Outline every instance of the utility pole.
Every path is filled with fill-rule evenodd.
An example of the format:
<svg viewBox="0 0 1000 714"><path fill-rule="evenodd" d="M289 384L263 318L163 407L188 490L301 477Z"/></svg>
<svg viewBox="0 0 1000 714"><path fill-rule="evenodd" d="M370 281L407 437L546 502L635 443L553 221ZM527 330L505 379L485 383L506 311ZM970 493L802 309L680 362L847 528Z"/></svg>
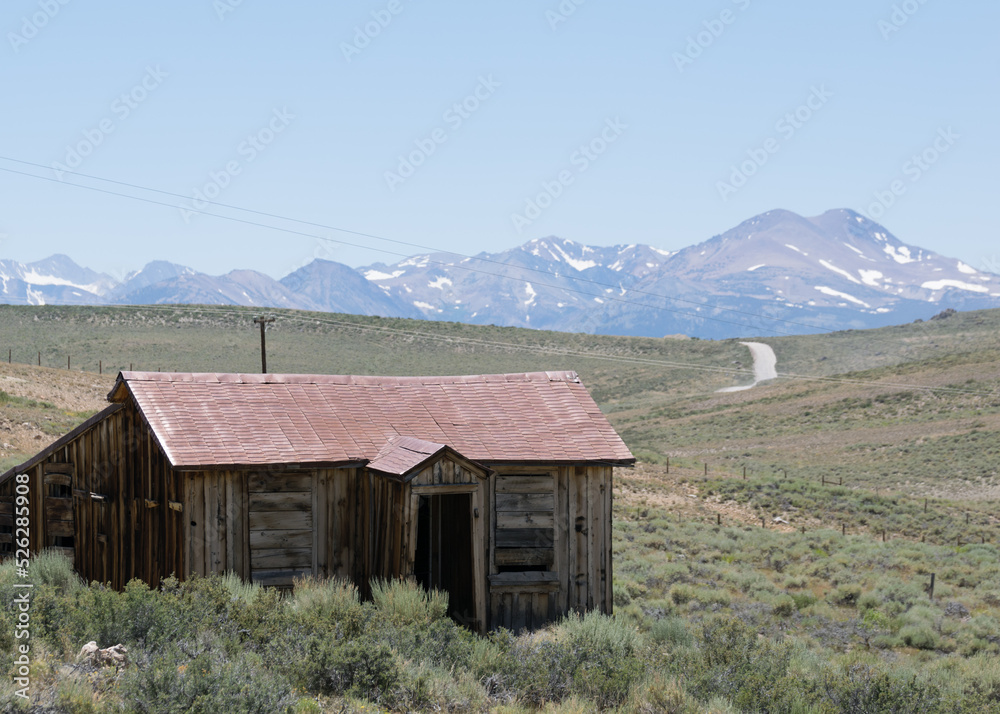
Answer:
<svg viewBox="0 0 1000 714"><path fill-rule="evenodd" d="M262 374L267 373L266 362L266 354L265 331L266 325L275 322L275 317L262 317L254 318L253 323L260 326L261 348Z"/></svg>

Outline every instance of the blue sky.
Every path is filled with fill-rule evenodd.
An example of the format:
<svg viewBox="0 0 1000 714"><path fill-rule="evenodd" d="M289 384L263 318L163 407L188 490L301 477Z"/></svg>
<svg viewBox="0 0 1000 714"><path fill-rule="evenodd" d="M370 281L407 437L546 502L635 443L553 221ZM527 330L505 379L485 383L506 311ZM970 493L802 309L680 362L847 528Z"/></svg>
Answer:
<svg viewBox="0 0 1000 714"><path fill-rule="evenodd" d="M184 212L206 194L224 203L465 254L503 250L540 236L554 235L590 244L645 243L672 250L709 238L760 212L781 207L809 216L843 206L870 214L903 240L985 268L1000 269L996 168L1000 160L998 82L1000 5L991 1L850 0L834 3L746 0L678 3L631 0L370 1L343 3L183 0L157 4L74 0L7 0L0 16L0 85L5 89L0 155L45 166L40 169L0 160L0 168L30 172L55 182L0 171L0 256L30 262L61 251L84 265L119 276L156 258L217 274L236 268L254 268L278 278L317 257L354 265L396 261L399 256ZM228 210L247 219L408 255L418 250ZM74 178L62 168L183 195L183 199ZM162 206L74 188L72 180L171 204Z"/></svg>

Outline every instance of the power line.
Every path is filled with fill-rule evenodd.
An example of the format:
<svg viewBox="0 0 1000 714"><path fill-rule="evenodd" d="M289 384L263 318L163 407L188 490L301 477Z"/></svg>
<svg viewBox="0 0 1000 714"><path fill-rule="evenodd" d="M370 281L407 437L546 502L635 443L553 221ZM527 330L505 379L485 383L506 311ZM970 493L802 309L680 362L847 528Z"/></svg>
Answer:
<svg viewBox="0 0 1000 714"><path fill-rule="evenodd" d="M201 203L257 215L400 245L458 257L522 271L528 271L613 290L624 289L620 284L616 285L579 276L560 275L551 271L527 266L512 266L505 262L479 256L472 256L381 236L219 202L201 199ZM796 326L820 332L833 332L834 330L811 324L713 304L703 301L691 300L633 288L626 291L655 298ZM63 169L62 173L187 200L191 198L181 194ZM177 208L173 205L65 181L0 167L7 172L142 201ZM706 319L744 327L753 326L642 303L617 299L617 301L675 313L698 319ZM406 254L293 231L288 232L343 245L376 251L395 256L410 257ZM509 276L437 260L427 259L435 264L527 283L526 279ZM279 227L257 223L192 208L182 210L228 220L232 220L281 231L287 230ZM537 283L546 287L604 299L615 299L609 297L548 284ZM2 160L44 169L51 168L37 163L1 156ZM761 328L777 334L796 334Z"/></svg>

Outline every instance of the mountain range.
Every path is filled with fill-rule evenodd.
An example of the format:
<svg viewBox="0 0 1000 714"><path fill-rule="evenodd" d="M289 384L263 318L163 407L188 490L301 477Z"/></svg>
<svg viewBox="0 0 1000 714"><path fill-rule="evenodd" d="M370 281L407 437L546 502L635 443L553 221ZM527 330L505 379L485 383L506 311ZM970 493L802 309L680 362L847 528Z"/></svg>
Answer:
<svg viewBox="0 0 1000 714"><path fill-rule="evenodd" d="M672 252L645 245L590 246L555 237L536 239L510 250L468 257L447 253L420 254L390 265L380 263L358 268L318 259L278 280L251 270L236 270L218 277L164 261L154 261L120 281L80 266L62 254L29 264L0 259L0 303L101 305L144 304L227 304L452 321L603 334L658 336L683 334L707 339L875 327L927 318L947 307L959 310L1000 307L1000 276L901 241L882 226L853 211L839 208L809 219L785 210L768 211L700 244Z"/></svg>

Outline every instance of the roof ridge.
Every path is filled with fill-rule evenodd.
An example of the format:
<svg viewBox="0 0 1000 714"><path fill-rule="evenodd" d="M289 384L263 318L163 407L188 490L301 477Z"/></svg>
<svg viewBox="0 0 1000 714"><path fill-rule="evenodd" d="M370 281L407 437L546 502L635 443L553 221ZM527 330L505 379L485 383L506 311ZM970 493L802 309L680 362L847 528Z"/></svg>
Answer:
<svg viewBox="0 0 1000 714"><path fill-rule="evenodd" d="M119 374L119 379L128 382L166 382L252 384L332 384L355 385L451 384L497 382L580 382L578 374L570 370L488 374L405 376L342 375L276 373L261 374L253 373L171 372L156 372L124 371Z"/></svg>

